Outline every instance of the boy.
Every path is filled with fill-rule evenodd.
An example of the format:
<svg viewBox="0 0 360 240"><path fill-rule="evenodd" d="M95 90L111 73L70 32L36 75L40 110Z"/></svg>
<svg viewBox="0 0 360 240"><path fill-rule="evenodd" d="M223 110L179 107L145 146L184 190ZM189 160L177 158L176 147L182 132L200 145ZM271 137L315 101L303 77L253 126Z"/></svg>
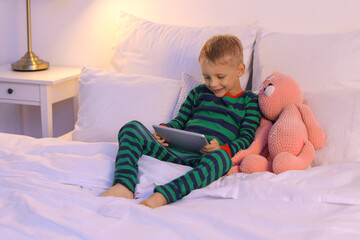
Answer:
<svg viewBox="0 0 360 240"><path fill-rule="evenodd" d="M204 79L204 84L200 85L192 90L181 107L176 118L164 125L170 127L204 134L210 143L203 147L199 153L192 153L168 147L167 143L154 132L153 136L141 123L134 121L128 123L120 130L118 135L119 147L115 165L115 177L113 186L101 196L115 196L133 199L137 178L138 160L142 154L148 155L164 161L187 165L193 167L189 172L165 185L157 186L154 190L154 194L139 203L152 208L162 206L180 199L195 189L204 187L223 176L233 167L231 157L241 149L245 149L252 143L257 127L259 126L261 114L259 109L257 96L250 91L242 90L239 79L245 72L245 65L243 61L243 50L241 42L237 37L230 35L220 35L210 38L204 45L200 53L199 61Z"/></svg>

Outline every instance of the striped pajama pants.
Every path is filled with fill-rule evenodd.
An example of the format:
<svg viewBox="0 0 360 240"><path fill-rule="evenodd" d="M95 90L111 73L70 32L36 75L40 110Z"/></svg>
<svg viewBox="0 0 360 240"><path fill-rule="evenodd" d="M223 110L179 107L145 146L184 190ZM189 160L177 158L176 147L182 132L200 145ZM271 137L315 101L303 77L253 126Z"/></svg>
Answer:
<svg viewBox="0 0 360 240"><path fill-rule="evenodd" d="M123 126L120 130L118 135L119 149L116 157L115 166L115 173L113 185L120 183L134 193L137 182L138 164L139 158L144 154L156 158L160 160L190 166L194 168L184 175L164 185L158 186L154 189L154 192L160 192L167 200L169 204L189 194L193 190L204 187L226 174L232 166L232 162L230 157L226 151L221 149L206 154L192 153L162 146L152 135L150 131L142 124L136 121L131 121Z"/></svg>

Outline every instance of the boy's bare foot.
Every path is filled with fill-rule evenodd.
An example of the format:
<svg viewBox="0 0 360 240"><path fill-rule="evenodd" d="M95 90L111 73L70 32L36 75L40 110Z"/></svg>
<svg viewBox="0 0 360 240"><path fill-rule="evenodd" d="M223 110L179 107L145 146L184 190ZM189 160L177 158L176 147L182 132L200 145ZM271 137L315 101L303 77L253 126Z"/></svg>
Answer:
<svg viewBox="0 0 360 240"><path fill-rule="evenodd" d="M134 195L128 188L123 185L119 183L110 188L105 192L101 195L99 196L104 197L109 197L107 196L115 197L119 197L131 199L134 199Z"/></svg>
<svg viewBox="0 0 360 240"><path fill-rule="evenodd" d="M140 204L147 206L151 208L156 208L168 204L167 200L166 199L161 193L157 192L156 192L153 194L148 198L140 202Z"/></svg>

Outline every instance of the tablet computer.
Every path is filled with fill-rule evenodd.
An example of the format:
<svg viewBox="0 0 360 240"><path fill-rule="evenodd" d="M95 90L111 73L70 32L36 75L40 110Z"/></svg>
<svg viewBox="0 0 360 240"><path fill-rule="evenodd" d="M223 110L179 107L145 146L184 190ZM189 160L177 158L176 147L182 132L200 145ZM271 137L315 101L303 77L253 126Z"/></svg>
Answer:
<svg viewBox="0 0 360 240"><path fill-rule="evenodd" d="M155 131L160 137L164 138L171 148L172 147L177 148L193 152L199 153L200 149L204 146L208 144L208 141L207 141L205 136L201 134L191 132L183 130L176 129L168 127L153 125L153 127Z"/></svg>

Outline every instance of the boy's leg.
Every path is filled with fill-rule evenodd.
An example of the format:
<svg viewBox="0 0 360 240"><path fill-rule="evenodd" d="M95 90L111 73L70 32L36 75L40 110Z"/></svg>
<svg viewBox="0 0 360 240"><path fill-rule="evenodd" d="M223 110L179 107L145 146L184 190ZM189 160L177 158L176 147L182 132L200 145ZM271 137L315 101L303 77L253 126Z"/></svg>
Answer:
<svg viewBox="0 0 360 240"><path fill-rule="evenodd" d="M138 163L139 158L144 154L163 160L175 161L176 156L171 153L156 140L148 129L141 123L136 121L132 121L124 125L120 130L118 135L119 147L115 163L115 174L113 184L113 189L120 184L128 189L133 193L135 191L135 187L137 183Z"/></svg>
<svg viewBox="0 0 360 240"><path fill-rule="evenodd" d="M165 159L157 158L160 160L174 163L184 165L190 166L192 167L197 166L197 164L202 155L203 154L197 153L193 153L185 151L179 149L175 149L167 148L167 151L171 152L171 154L176 157L170 158L163 158ZM158 192L154 192L150 197L140 202L140 204L153 208L155 208L168 204L169 202L162 193Z"/></svg>
<svg viewBox="0 0 360 240"><path fill-rule="evenodd" d="M194 168L184 175L176 179L165 185L159 186L155 188L154 192L158 192L162 194L166 199L170 203L182 198L193 190L204 187L208 185L223 176L229 171L232 166L232 161L229 155L225 150L220 149L213 152L206 154L202 155L200 160L193 166Z"/></svg>
<svg viewBox="0 0 360 240"><path fill-rule="evenodd" d="M117 188L117 186L124 187L129 190L132 196L137 183L138 161L142 154L151 156L160 160L196 167L183 176L163 186L156 187L155 192L161 193L166 199L168 203L175 201L186 195L191 191L198 188L204 187L224 175L232 167L232 161L226 151L222 150L218 150L208 154L203 155L199 154L184 154L175 153L164 147L154 138L149 130L139 122L133 121L126 124L119 132L118 138L119 144L119 148L115 163L115 176L112 188ZM110 189L102 195L105 196ZM115 194L109 194L108 196L115 196Z"/></svg>

